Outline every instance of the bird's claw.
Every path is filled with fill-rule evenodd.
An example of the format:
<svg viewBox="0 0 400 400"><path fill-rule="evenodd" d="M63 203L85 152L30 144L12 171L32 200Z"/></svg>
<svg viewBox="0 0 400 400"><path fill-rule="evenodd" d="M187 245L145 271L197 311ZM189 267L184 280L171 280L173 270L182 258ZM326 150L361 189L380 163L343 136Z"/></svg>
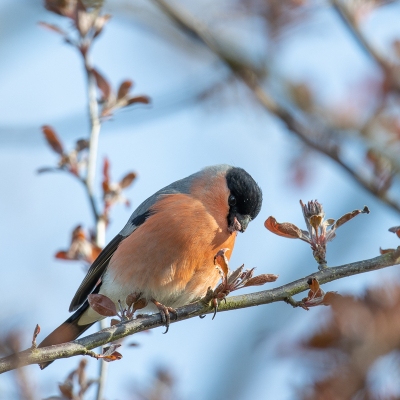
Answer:
<svg viewBox="0 0 400 400"><path fill-rule="evenodd" d="M177 319L178 315L176 310L170 307L165 306L162 304L153 299L152 300L152 301L156 306L160 312L161 318L166 327L166 331L163 333L165 334L168 332L171 318L170 313L174 314L176 319Z"/></svg>
<svg viewBox="0 0 400 400"><path fill-rule="evenodd" d="M212 300L212 305L214 309L214 312L212 320L214 319L218 310L219 304L222 300L223 301L226 303L226 297L227 293L221 292L217 294L215 294L215 296Z"/></svg>
<svg viewBox="0 0 400 400"><path fill-rule="evenodd" d="M209 306L211 301L211 304L214 310L213 318L211 319L214 319L218 310L219 305L220 301L225 301L226 304L226 297L230 292L229 288L224 285L220 285L214 290L213 290L209 287L205 297L201 300L204 304Z"/></svg>

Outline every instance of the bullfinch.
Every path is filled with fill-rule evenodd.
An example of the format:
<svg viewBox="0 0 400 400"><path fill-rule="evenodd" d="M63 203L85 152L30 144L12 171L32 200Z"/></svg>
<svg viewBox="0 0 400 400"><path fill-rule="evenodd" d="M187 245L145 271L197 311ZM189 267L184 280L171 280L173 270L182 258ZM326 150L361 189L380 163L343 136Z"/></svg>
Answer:
<svg viewBox="0 0 400 400"><path fill-rule="evenodd" d="M215 288L221 278L214 264L214 256L223 247L231 250L226 254L229 260L234 246L237 232L244 232L249 224L259 213L262 203L262 191L252 177L243 169L226 165L217 165L209 167L165 187L147 199L135 210L122 230L102 251L91 266L72 300L69 310L76 312L42 341L39 347L54 345L74 340L96 322L104 318L90 307L87 297L92 293L98 293L108 297L118 306L118 300L125 308L125 298L133 292L149 303L143 311L148 312L159 311L167 327L170 319L169 312L175 313L174 308L185 305L205 296L208 287ZM51 363L43 363L42 369Z"/></svg>

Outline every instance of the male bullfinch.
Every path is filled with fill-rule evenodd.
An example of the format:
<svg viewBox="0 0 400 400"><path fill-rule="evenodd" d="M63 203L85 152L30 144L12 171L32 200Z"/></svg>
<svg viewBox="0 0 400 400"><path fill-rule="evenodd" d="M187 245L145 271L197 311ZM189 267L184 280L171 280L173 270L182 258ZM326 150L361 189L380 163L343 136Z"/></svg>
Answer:
<svg viewBox="0 0 400 400"><path fill-rule="evenodd" d="M137 293L149 303L143 311L160 311L168 329L169 312L175 313L174 308L188 304L204 296L210 286L214 289L221 278L214 264L214 256L221 248L230 248L227 255L229 259L235 242L237 231L244 232L249 224L259 213L262 203L262 192L258 185L245 170L227 165L216 165L204 169L194 174L173 183L160 190L146 200L135 210L122 230L104 249L91 266L72 300L69 311L76 311L73 315L47 337L38 347L44 347L74 340L96 322L104 318L91 308L87 299L89 294L98 293L108 297L118 306L118 299L125 308L125 298L132 293ZM44 369L49 363L45 363L40 366Z"/></svg>

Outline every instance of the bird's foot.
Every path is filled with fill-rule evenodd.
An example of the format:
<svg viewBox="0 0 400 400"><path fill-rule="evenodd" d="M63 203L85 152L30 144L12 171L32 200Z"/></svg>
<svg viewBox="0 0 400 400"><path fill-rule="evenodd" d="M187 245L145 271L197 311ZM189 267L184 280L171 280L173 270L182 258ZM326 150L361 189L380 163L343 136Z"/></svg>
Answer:
<svg viewBox="0 0 400 400"><path fill-rule="evenodd" d="M165 306L162 304L153 299L151 301L154 303L160 312L162 320L166 327L166 332L165 330L164 334L168 333L170 322L171 316L170 318L170 313L174 314L176 319L177 319L178 315L176 310L170 307Z"/></svg>
<svg viewBox="0 0 400 400"><path fill-rule="evenodd" d="M225 290L227 291L224 291L216 293L214 291L214 296L212 300L212 305L214 309L214 312L212 320L214 319L218 310L219 305L221 301L225 301L226 304L226 297L229 293L229 290Z"/></svg>
<svg viewBox="0 0 400 400"><path fill-rule="evenodd" d="M210 286L208 289L206 295L202 300L206 305L207 305L211 304L214 310L213 318L211 319L214 319L218 310L219 304L222 300L226 302L226 297L230 292L230 288L225 284L221 284L214 290L212 290Z"/></svg>

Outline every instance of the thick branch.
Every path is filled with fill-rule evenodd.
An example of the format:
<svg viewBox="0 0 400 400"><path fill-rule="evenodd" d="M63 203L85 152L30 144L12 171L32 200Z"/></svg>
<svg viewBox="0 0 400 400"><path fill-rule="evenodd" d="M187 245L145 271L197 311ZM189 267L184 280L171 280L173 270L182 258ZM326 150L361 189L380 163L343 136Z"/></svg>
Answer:
<svg viewBox="0 0 400 400"><path fill-rule="evenodd" d="M8 371L25 365L36 364L79 355L94 355L90 350L105 344L139 332L157 327L162 325L160 313L121 323L96 333L68 343L33 350L29 349L14 355L0 359L0 373ZM375 258L323 270L277 288L249 294L229 297L225 303L220 303L219 312L256 306L281 301L290 302L292 296L310 289L307 280L311 277L316 277L321 284L329 282L349 276L380 269L395 265L400 264L400 247L394 252L385 254ZM200 301L177 309L178 319L170 322L173 323L213 312L211 307Z"/></svg>
<svg viewBox="0 0 400 400"><path fill-rule="evenodd" d="M325 129L312 130L306 126L297 119L286 108L281 105L269 94L263 89L259 81L260 72L246 61L241 60L239 56L235 56L223 42L214 37L208 27L188 12L181 7L179 8L164 0L153 0L168 17L179 27L186 33L198 40L209 48L235 75L239 79L250 89L263 108L272 113L285 123L288 129L301 139L306 145L319 152L329 157L337 163L348 173L363 187L395 210L400 212L400 205L377 187L358 173L341 159L339 155L337 146L329 140L331 132Z"/></svg>

